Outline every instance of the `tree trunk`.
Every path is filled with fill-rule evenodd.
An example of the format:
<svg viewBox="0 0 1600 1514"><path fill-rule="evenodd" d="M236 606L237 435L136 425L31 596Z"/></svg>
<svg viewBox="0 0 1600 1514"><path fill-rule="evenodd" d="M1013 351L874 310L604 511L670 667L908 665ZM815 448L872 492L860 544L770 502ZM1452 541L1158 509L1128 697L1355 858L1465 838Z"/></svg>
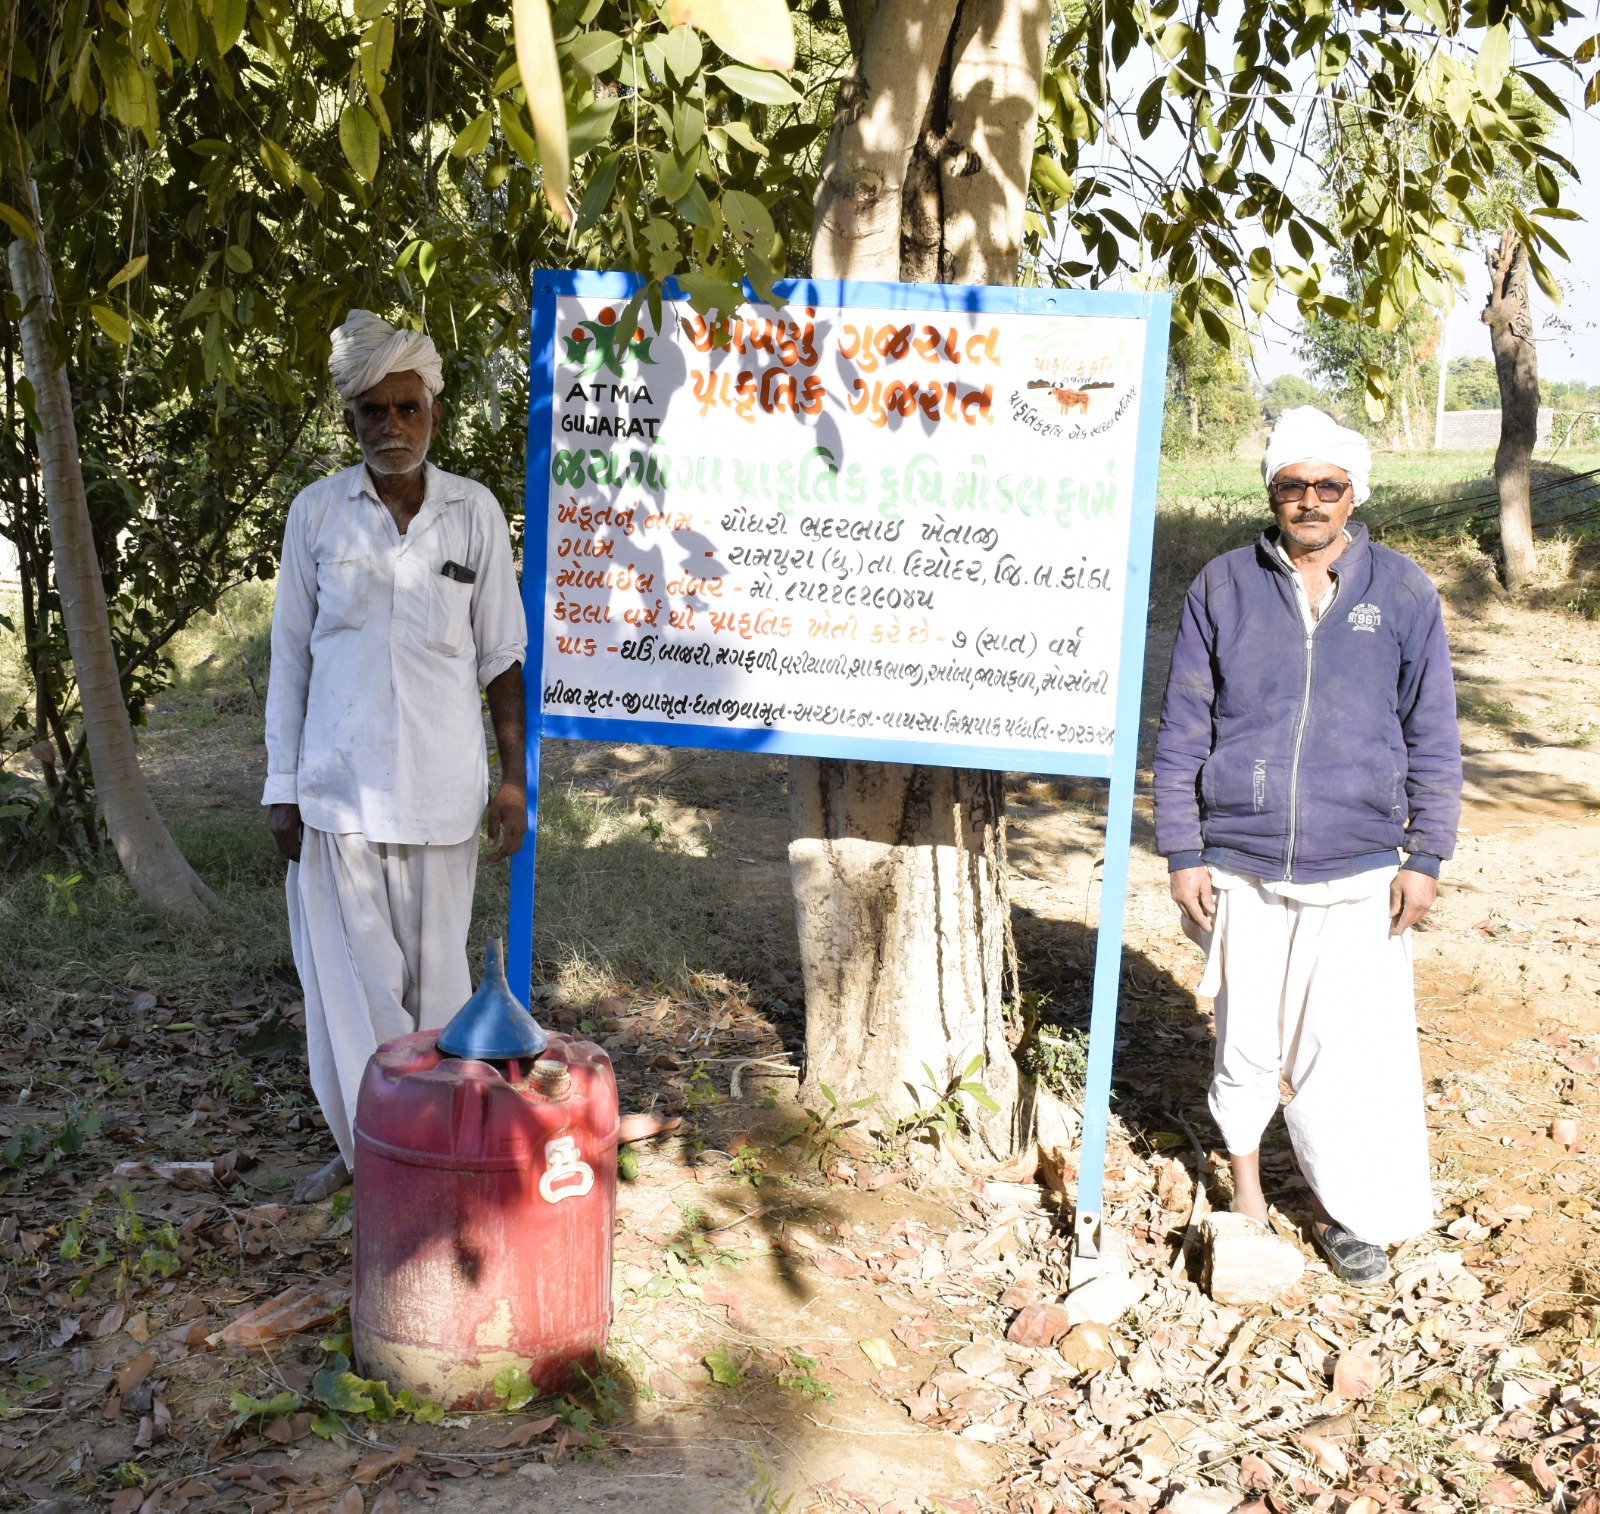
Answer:
<svg viewBox="0 0 1600 1514"><path fill-rule="evenodd" d="M902 203L914 150L934 95L935 84L960 0L883 0L869 20L855 75L840 90L814 208L812 270L813 277L894 280L901 278Z"/></svg>
<svg viewBox="0 0 1600 1514"><path fill-rule="evenodd" d="M968 1121L991 1155L1007 1156L1028 1133L1017 1130L1018 1074L1005 1028L1008 904L1003 871L1004 776L998 772L798 758L791 765L791 864L807 1002L806 1098L827 1086L844 1101L876 1096L880 1114L902 1114L938 1103L975 1057L983 1058L981 1079L1000 1110L992 1115L967 1104Z"/></svg>
<svg viewBox="0 0 1600 1514"><path fill-rule="evenodd" d="M135 892L147 903L170 912L194 915L217 902L176 848L154 805L140 769L117 668L80 461L67 372L52 347L49 328L54 304L53 287L39 223L34 217L35 242L14 239L7 255L13 287L23 311L20 324L24 367L32 384L39 427L39 455L61 611L74 666L98 801L114 846Z"/></svg>
<svg viewBox="0 0 1600 1514"><path fill-rule="evenodd" d="M807 1055L802 1097L815 1098L824 1084L844 1101L876 1097L882 1114L901 1114L936 1103L976 1055L984 1060L980 1077L999 1109L991 1114L966 1104L969 1127L989 1156L1013 1155L1030 1137L1004 1009L1011 951L1004 865L1004 785L1001 773L799 758L791 763L791 866L807 1001ZM1049 33L1049 4L1037 0L882 0L866 21L855 78L841 93L816 201L811 272L815 278L1015 282L1041 72Z"/></svg>
<svg viewBox="0 0 1600 1514"><path fill-rule="evenodd" d="M1514 591L1536 572L1530 501L1531 460L1537 437L1539 388L1526 251L1517 233L1508 227L1498 246L1485 254L1492 285L1482 319L1488 325L1501 399L1501 435L1495 458L1505 585Z"/></svg>

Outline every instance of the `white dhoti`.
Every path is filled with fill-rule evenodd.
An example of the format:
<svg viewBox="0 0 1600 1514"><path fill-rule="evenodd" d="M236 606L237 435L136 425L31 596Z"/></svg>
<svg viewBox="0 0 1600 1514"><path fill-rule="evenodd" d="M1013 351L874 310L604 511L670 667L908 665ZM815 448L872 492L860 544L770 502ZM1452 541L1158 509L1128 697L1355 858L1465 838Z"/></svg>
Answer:
<svg viewBox="0 0 1600 1514"><path fill-rule="evenodd" d="M1253 1153L1280 1100L1280 1077L1291 1091L1284 1117L1300 1169L1327 1213L1357 1237L1387 1247L1432 1227L1434 1215L1420 1061L1416 1034L1410 933L1390 936L1389 889L1393 868L1317 885L1271 884L1211 869L1218 908L1214 933L1191 932L1207 951L1207 968L1198 992L1214 995L1217 1049L1208 1103L1231 1155Z"/></svg>
<svg viewBox="0 0 1600 1514"><path fill-rule="evenodd" d="M397 1035L443 1026L473 992L466 950L478 857L478 837L453 845L372 844L359 834L335 834L304 827L300 862L288 867L287 896L291 944L304 995L310 1079L321 1109L348 1165L354 1167L353 1121L361 1078L374 1048Z"/></svg>

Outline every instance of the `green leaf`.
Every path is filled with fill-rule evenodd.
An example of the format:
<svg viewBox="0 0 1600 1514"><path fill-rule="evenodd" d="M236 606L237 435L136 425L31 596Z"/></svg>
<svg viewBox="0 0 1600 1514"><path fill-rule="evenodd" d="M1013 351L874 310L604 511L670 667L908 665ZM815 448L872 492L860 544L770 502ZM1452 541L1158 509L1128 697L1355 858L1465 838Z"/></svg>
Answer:
<svg viewBox="0 0 1600 1514"><path fill-rule="evenodd" d="M573 67L591 76L602 74L616 64L622 52L623 43L620 37L609 31L600 30L582 33L559 50Z"/></svg>
<svg viewBox="0 0 1600 1514"><path fill-rule="evenodd" d="M610 203L622 161L620 154L613 152L604 158L586 186L577 217L576 230L582 232L592 226ZM630 1153L619 1153L619 1171L622 1156ZM638 1160L635 1156L634 1167L636 1173Z"/></svg>
<svg viewBox="0 0 1600 1514"><path fill-rule="evenodd" d="M444 1411L443 1407L430 1401L417 1399L409 1389L402 1389L395 1401L397 1409L409 1415L416 1423L423 1424L435 1423L443 1419Z"/></svg>
<svg viewBox="0 0 1600 1514"><path fill-rule="evenodd" d="M336 1371L332 1368L324 1368L314 1375L312 1387L315 1398L335 1414L370 1414L375 1406L370 1383L349 1370Z"/></svg>
<svg viewBox="0 0 1600 1514"><path fill-rule="evenodd" d="M212 28L219 54L225 55L239 40L244 31L247 19L247 0L213 0L211 11Z"/></svg>
<svg viewBox="0 0 1600 1514"><path fill-rule="evenodd" d="M167 31L186 63L193 64L199 55L199 31L193 0L168 0L162 16Z"/></svg>
<svg viewBox="0 0 1600 1514"><path fill-rule="evenodd" d="M1492 100L1498 98L1511 65L1511 43L1508 29L1503 21L1487 28L1480 46L1474 69L1474 76L1479 90L1485 98Z"/></svg>
<svg viewBox="0 0 1600 1514"><path fill-rule="evenodd" d="M258 1399L244 1393L236 1391L231 1393L229 1402L236 1415L233 1427L236 1431L252 1419L264 1420L282 1417L295 1413L301 1407L302 1399L298 1394L288 1391L280 1391L268 1399Z"/></svg>
<svg viewBox="0 0 1600 1514"><path fill-rule="evenodd" d="M143 272L149 261L148 255L142 254L127 262L112 278L106 287L108 292L133 279Z"/></svg>
<svg viewBox="0 0 1600 1514"><path fill-rule="evenodd" d="M230 270L238 274L246 274L252 271L254 266L253 259L247 249L237 244L232 244L226 249L225 260Z"/></svg>
<svg viewBox="0 0 1600 1514"><path fill-rule="evenodd" d="M514 1412L520 1409L537 1396L536 1389L525 1368L520 1364L511 1364L496 1374L493 1380L493 1390L505 1411Z"/></svg>
<svg viewBox="0 0 1600 1514"><path fill-rule="evenodd" d="M339 140L346 159L354 172L364 181L370 183L375 179L380 159L380 134L376 120L365 108L355 105L347 105L339 116Z"/></svg>
<svg viewBox="0 0 1600 1514"><path fill-rule="evenodd" d="M127 346L131 341L132 333L127 321L111 307L101 304L92 304L89 311L95 322L106 336L120 345Z"/></svg>
<svg viewBox="0 0 1600 1514"><path fill-rule="evenodd" d="M571 122L568 131L568 144L571 155L575 158L605 142L609 136L613 121L620 107L620 99L594 100L580 110Z"/></svg>
<svg viewBox="0 0 1600 1514"><path fill-rule="evenodd" d="M1147 86L1141 95L1136 108L1136 121L1141 138L1149 138L1159 123L1166 82L1165 77L1158 77Z"/></svg>
<svg viewBox="0 0 1600 1514"><path fill-rule="evenodd" d="M1544 261L1533 255L1530 248L1529 253L1529 266L1539 286L1553 305L1559 307L1563 300L1563 292Z"/></svg>
<svg viewBox="0 0 1600 1514"><path fill-rule="evenodd" d="M670 152L652 152L656 167L656 188L659 195L670 203L675 203L683 197L695 179L695 161L693 157L685 160Z"/></svg>
<svg viewBox="0 0 1600 1514"><path fill-rule="evenodd" d="M456 137L450 149L451 155L458 159L469 157L481 151L488 143L493 128L493 117L490 111L485 110L472 120Z"/></svg>
<svg viewBox="0 0 1600 1514"><path fill-rule="evenodd" d="M523 126L519 107L508 98L503 98L497 103L502 133L513 150L529 167L539 167L539 157L538 148L533 135Z"/></svg>
<svg viewBox="0 0 1600 1514"><path fill-rule="evenodd" d="M514 43L527 104L534 130L542 188L548 205L561 224L570 224L572 217L566 198L571 163L565 99L546 0L512 0ZM532 158L513 140L513 148L531 164ZM502 125L507 119L502 108Z"/></svg>
<svg viewBox="0 0 1600 1514"><path fill-rule="evenodd" d="M8 204L0 201L0 218L16 237L32 245L35 241L35 235L31 223L17 210Z"/></svg>
<svg viewBox="0 0 1600 1514"><path fill-rule="evenodd" d="M286 188L294 185L297 175L297 169L293 159L281 145L269 137L263 137L259 149L260 158L271 177Z"/></svg>
<svg viewBox="0 0 1600 1514"><path fill-rule="evenodd" d="M354 9L356 17L362 20L372 20L383 14L388 6L389 0L355 0Z"/></svg>
<svg viewBox="0 0 1600 1514"><path fill-rule="evenodd" d="M348 1430L345 1424L337 1415L327 1414L316 1417L311 1424L310 1429L321 1438L344 1444L348 1437Z"/></svg>
<svg viewBox="0 0 1600 1514"><path fill-rule="evenodd" d="M705 1354L703 1359L715 1383L729 1387L737 1386L741 1379L741 1369L727 1346L720 1346Z"/></svg>
<svg viewBox="0 0 1600 1514"><path fill-rule="evenodd" d="M770 248L777 237L770 214L764 204L754 195L743 191L729 190L723 196L721 202L724 216L730 232L734 237L747 242L764 252Z"/></svg>
<svg viewBox="0 0 1600 1514"><path fill-rule="evenodd" d="M687 100L680 100L672 111L673 139L679 153L685 156L693 152L705 136L705 116L698 106Z"/></svg>
<svg viewBox="0 0 1600 1514"><path fill-rule="evenodd" d="M746 150L765 159L769 154L769 149L757 139L746 122L737 119L725 122L713 129Z"/></svg>
<svg viewBox="0 0 1600 1514"><path fill-rule="evenodd" d="M720 79L737 94L756 103L776 106L800 104L803 98L797 91L778 75L735 64L712 71L711 77Z"/></svg>
<svg viewBox="0 0 1600 1514"><path fill-rule="evenodd" d="M1534 174L1537 190L1545 206L1553 208L1559 204L1560 194L1559 186L1554 174L1545 164L1535 164Z"/></svg>
<svg viewBox="0 0 1600 1514"><path fill-rule="evenodd" d="M687 84L699 69L703 60L703 48L698 37L692 28L686 25L673 28L662 42L662 56L669 71L680 84Z"/></svg>
<svg viewBox="0 0 1600 1514"><path fill-rule="evenodd" d="M674 207L683 218L692 225L711 231L715 230L716 224L710 203L701 182L697 179L690 183L682 196L674 203Z"/></svg>

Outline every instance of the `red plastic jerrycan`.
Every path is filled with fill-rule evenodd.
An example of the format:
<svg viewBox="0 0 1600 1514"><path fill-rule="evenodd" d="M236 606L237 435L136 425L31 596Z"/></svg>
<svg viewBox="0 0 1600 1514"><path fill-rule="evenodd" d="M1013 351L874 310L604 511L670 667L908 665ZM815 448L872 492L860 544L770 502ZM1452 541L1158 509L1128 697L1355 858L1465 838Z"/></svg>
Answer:
<svg viewBox="0 0 1600 1514"><path fill-rule="evenodd" d="M491 945L480 990L445 1030L404 1035L378 1048L364 1073L355 1120L353 1334L357 1370L451 1409L494 1407L494 1377L508 1367L522 1366L541 1394L566 1390L575 1365L594 1368L610 1322L618 1108L612 1065L602 1048L539 1028L506 989L497 943Z"/></svg>

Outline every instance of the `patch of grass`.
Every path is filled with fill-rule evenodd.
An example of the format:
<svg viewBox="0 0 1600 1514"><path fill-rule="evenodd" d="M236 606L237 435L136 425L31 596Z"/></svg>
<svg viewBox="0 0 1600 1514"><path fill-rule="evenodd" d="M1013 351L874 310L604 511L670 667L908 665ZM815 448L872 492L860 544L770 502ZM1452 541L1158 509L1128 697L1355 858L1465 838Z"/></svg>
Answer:
<svg viewBox="0 0 1600 1514"><path fill-rule="evenodd" d="M70 889L75 914L55 906L60 890L39 869L0 874L0 994L12 1001L38 1000L59 992L111 992L130 986L151 990L167 1002L224 1001L235 990L294 973L288 947L282 863L260 818L213 813L173 826L179 848L219 898L219 911L195 922L168 918L141 904L113 855L83 869L84 877Z"/></svg>
<svg viewBox="0 0 1600 1514"><path fill-rule="evenodd" d="M577 990L619 981L685 988L716 960L707 937L728 904L716 894L698 844L662 818L659 807L647 814L636 814L619 802L569 789L546 789L541 793L536 875L535 946L541 972ZM480 907L489 906L496 919L505 916L480 890ZM497 869L499 889L505 889L504 869Z"/></svg>

